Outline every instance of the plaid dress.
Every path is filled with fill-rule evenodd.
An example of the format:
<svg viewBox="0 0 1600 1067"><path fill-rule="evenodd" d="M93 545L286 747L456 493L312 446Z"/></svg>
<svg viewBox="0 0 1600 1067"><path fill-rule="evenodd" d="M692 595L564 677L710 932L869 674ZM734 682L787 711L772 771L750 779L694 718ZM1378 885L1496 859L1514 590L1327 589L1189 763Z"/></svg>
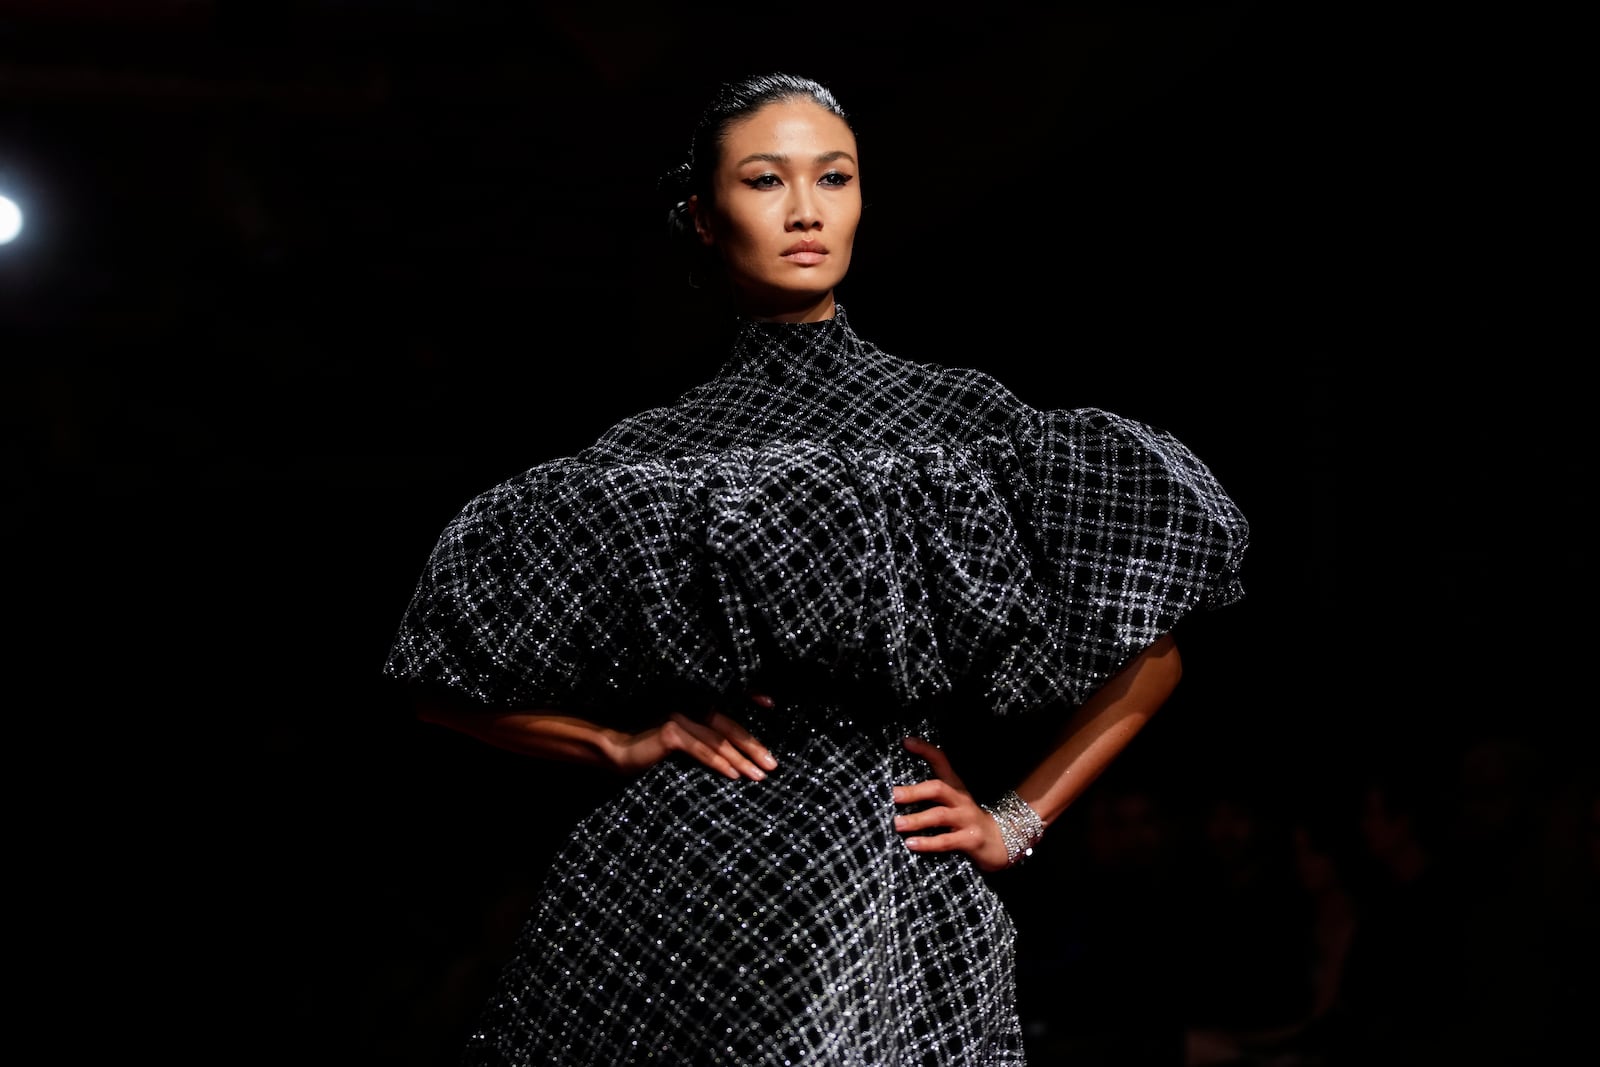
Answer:
<svg viewBox="0 0 1600 1067"><path fill-rule="evenodd" d="M554 860L543 891L469 1043L464 1064L990 1065L1024 1062L1015 998L1013 928L997 896L963 854L911 854L893 828L892 788L930 775L900 744L908 732L936 740L948 713L1005 715L1075 705L1190 611L1237 601L1248 524L1207 467L1171 434L1099 409L1038 411L983 372L895 358L855 334L841 306L830 321L794 324L742 322L719 372L672 403L623 420L575 456L544 463L473 498L440 535L383 668L390 676L444 687L490 707L567 709L603 721L661 707L728 707L774 752L779 766L762 781L728 779L690 760L660 762L581 821ZM775 696L770 711L742 699L750 690Z"/></svg>

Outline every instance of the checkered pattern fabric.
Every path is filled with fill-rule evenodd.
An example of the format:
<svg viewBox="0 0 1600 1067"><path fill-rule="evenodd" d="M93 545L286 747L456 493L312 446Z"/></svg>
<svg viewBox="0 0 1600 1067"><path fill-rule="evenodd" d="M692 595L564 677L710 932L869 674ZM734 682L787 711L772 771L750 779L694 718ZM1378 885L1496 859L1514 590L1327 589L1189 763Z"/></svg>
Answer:
<svg viewBox="0 0 1600 1067"><path fill-rule="evenodd" d="M689 761L659 764L578 826L564 847L470 1040L463 1063L473 1065L715 1064L720 1065L1010 1065L1024 1062L1014 983L1014 929L999 897L963 855L909 852L892 828L891 785L928 778L928 768L899 745L902 730L938 737L936 724L912 719L890 726L841 702L786 699L780 712L757 710L745 718L778 759L765 781L731 780Z"/></svg>
<svg viewBox="0 0 1600 1067"><path fill-rule="evenodd" d="M936 735L944 709L1000 715L1074 706L1189 611L1236 601L1248 525L1207 467L1169 433L1098 409L1037 411L983 372L897 359L857 337L840 307L831 321L799 324L743 323L719 372L672 403L622 421L577 455L545 463L474 498L447 527L427 563L384 668L393 677L445 686L486 706L586 710L727 702L750 690L773 693L780 708L745 716L781 764L764 782L726 780L699 765L660 764L574 830L468 1052L471 1064L1001 1064L1022 1062L1011 977L1012 929L997 898L962 856L912 855L893 831L890 787L929 776L898 742L908 732Z"/></svg>

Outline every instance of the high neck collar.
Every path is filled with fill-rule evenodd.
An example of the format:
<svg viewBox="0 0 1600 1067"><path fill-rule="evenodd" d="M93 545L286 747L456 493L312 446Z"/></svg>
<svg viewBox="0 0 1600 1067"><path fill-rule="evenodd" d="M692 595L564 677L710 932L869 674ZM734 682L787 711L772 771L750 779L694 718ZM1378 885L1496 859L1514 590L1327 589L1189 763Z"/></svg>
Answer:
<svg viewBox="0 0 1600 1067"><path fill-rule="evenodd" d="M731 354L726 364L728 370L742 369L763 371L776 380L799 374L830 373L843 363L858 357L863 345L850 326L843 305L836 302L832 318L808 322L779 322L740 318L736 324Z"/></svg>

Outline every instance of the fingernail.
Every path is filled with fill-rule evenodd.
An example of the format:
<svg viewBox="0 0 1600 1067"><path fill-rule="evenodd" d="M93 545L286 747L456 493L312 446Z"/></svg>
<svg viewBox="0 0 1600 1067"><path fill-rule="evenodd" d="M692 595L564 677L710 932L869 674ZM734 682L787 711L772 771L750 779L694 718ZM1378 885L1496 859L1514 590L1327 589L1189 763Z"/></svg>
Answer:
<svg viewBox="0 0 1600 1067"><path fill-rule="evenodd" d="M763 751L758 758L761 764L769 770L776 768L777 762L770 752Z"/></svg>
<svg viewBox="0 0 1600 1067"><path fill-rule="evenodd" d="M755 780L765 780L766 774L758 767L753 767L750 773Z"/></svg>
<svg viewBox="0 0 1600 1067"><path fill-rule="evenodd" d="M894 825L897 830L903 827L906 820L904 816L896 816L894 820Z"/></svg>

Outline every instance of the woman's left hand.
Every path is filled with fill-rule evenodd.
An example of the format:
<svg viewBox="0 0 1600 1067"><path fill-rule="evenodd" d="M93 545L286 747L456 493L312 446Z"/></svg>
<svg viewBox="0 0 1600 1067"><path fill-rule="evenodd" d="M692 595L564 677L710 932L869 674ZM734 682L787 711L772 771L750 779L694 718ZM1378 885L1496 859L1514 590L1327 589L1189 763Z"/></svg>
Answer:
<svg viewBox="0 0 1600 1067"><path fill-rule="evenodd" d="M954 771L945 753L936 746L920 738L909 737L904 740L905 748L928 762L937 777L912 784L893 787L893 799L896 804L930 802L933 806L914 813L896 816L894 825L897 832L914 833L943 827L946 832L905 838L906 847L917 852L965 852L982 871L996 871L1008 867L1008 850L996 822L977 802Z"/></svg>

